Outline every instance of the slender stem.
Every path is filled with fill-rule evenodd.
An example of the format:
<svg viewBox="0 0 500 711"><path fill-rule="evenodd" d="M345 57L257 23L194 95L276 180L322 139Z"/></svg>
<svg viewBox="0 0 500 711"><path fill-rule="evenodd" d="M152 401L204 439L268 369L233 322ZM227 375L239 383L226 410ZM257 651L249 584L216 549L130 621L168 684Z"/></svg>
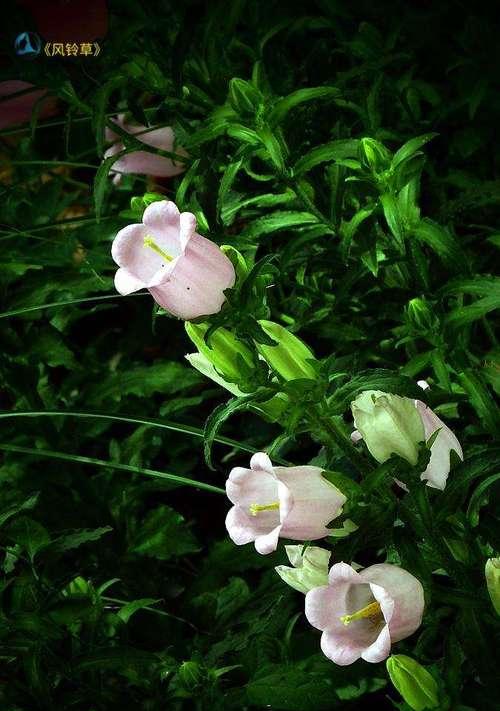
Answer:
<svg viewBox="0 0 500 711"><path fill-rule="evenodd" d="M213 493L225 494L225 490L215 486L177 475L139 467L77 455L55 451L38 449L0 443L0 450L32 455L36 457L45 457L95 466L110 469L115 469L162 479L175 483L182 486L188 486L209 491Z"/></svg>
<svg viewBox="0 0 500 711"><path fill-rule="evenodd" d="M48 410L46 411L24 411L0 412L0 419L20 417L68 417L98 419L106 419L111 421L124 422L132 424L139 424L182 433L203 439L204 435L203 429L178 423L152 419L138 416L133 417L94 412L84 412L66 411ZM219 435L214 438L217 442L254 455L256 450L248 445L244 444L223 436ZM274 461L280 464L287 465L289 463L280 458L274 457Z"/></svg>

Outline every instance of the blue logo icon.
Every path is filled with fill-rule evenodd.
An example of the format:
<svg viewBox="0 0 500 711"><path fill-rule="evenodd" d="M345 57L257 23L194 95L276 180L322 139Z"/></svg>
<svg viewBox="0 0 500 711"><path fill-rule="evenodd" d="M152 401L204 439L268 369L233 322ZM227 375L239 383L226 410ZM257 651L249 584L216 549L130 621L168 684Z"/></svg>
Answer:
<svg viewBox="0 0 500 711"><path fill-rule="evenodd" d="M41 39L35 32L22 32L15 38L14 48L17 55L24 58L34 58L39 55L41 48Z"/></svg>

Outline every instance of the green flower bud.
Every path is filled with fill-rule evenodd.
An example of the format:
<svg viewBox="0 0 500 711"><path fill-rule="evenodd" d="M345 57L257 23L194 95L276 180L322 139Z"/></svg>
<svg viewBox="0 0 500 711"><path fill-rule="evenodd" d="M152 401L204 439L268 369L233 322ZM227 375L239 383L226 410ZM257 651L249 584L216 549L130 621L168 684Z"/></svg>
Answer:
<svg viewBox="0 0 500 711"><path fill-rule="evenodd" d="M218 328L212 335L209 341L210 345L206 344L205 337L209 327L205 324L195 324L185 321L185 327L187 334L199 351L217 370L228 381L237 383L248 378L254 367L253 352L230 331L222 327Z"/></svg>
<svg viewBox="0 0 500 711"><path fill-rule="evenodd" d="M232 78L229 84L229 97L232 107L240 114L244 116L254 115L262 99L260 92L249 82L238 78Z"/></svg>
<svg viewBox="0 0 500 711"><path fill-rule="evenodd" d="M190 691L203 684L206 678L206 671L198 662L192 661L186 661L181 664L178 671L178 677L183 687Z"/></svg>
<svg viewBox="0 0 500 711"><path fill-rule="evenodd" d="M355 427L360 433L369 451L379 463L385 462L392 454L396 454L404 458L413 466L417 464L419 452L419 443L426 441L422 419L412 399L396 395L373 390L369 390L361 393L351 404Z"/></svg>
<svg viewBox="0 0 500 711"><path fill-rule="evenodd" d="M192 353L185 356L189 363L202 374L210 379L236 396L241 396L247 394L240 389L237 384L226 381L218 372L212 363L201 353ZM253 405L254 409L259 411L267 420L274 422L279 420L288 406L288 397L282 393L278 393L269 400Z"/></svg>
<svg viewBox="0 0 500 711"><path fill-rule="evenodd" d="M388 169L391 162L391 154L383 144L371 138L362 138L360 143L361 159L365 164L375 172L380 173Z"/></svg>
<svg viewBox="0 0 500 711"><path fill-rule="evenodd" d="M201 353L192 353L185 356L188 361L194 368L207 377L236 396L240 396L244 394L235 383L231 383L225 380L218 372L206 356Z"/></svg>
<svg viewBox="0 0 500 711"><path fill-rule="evenodd" d="M438 326L438 320L429 305L424 299L419 298L415 298L410 300L406 308L407 317L411 325L417 330L427 334Z"/></svg>
<svg viewBox="0 0 500 711"><path fill-rule="evenodd" d="M331 553L328 551L319 547L311 546L307 547L303 554L302 553L304 545L289 545L285 546L286 553L293 567L282 565L274 568L283 581L296 590L305 594L310 590L317 587L323 586L328 584L328 572Z"/></svg>
<svg viewBox="0 0 500 711"><path fill-rule="evenodd" d="M408 705L415 711L421 711L438 707L438 684L434 678L427 669L411 658L405 655L393 655L387 660L386 665L389 676L393 684Z"/></svg>
<svg viewBox="0 0 500 711"><path fill-rule="evenodd" d="M493 605L498 615L500 615L500 558L491 558L487 560L485 568L485 574L488 591Z"/></svg>
<svg viewBox="0 0 500 711"><path fill-rule="evenodd" d="M284 327L271 321L259 320L259 324L265 333L275 341L277 345L273 346L256 343L256 348L272 369L286 380L303 379L316 379L316 371L312 364L317 362L312 352L299 338L292 334Z"/></svg>

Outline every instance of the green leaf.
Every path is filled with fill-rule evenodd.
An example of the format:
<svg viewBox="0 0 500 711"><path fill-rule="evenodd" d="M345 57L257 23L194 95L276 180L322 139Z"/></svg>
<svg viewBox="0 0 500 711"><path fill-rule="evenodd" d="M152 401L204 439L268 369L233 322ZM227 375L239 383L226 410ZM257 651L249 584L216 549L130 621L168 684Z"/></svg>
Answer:
<svg viewBox="0 0 500 711"><path fill-rule="evenodd" d="M38 501L39 496L39 492L36 492L23 501L17 504L11 506L3 511L0 515L0 527L4 525L7 521L18 513L22 511L31 509L35 507Z"/></svg>
<svg viewBox="0 0 500 711"><path fill-rule="evenodd" d="M65 534L53 540L49 547L50 552L55 553L62 553L77 548L86 543L98 540L107 533L113 530L109 525L101 528L91 529L81 529L68 534Z"/></svg>
<svg viewBox="0 0 500 711"><path fill-rule="evenodd" d="M229 417L237 412L249 409L252 404L269 399L273 393L267 390L232 398L227 402L220 405L210 414L205 423L204 438L204 449L205 459L209 467L213 469L211 454L212 446L220 428Z"/></svg>
<svg viewBox="0 0 500 711"><path fill-rule="evenodd" d="M297 106L305 102L316 100L326 100L340 97L340 92L337 88L323 86L325 87L317 87L300 89L277 101L274 106L269 116L269 123L274 126L282 122L290 111Z"/></svg>
<svg viewBox="0 0 500 711"><path fill-rule="evenodd" d="M399 210L398 204L395 197L388 193L380 195L380 200L387 223L392 234L395 238L400 249L403 247L405 238L405 229Z"/></svg>
<svg viewBox="0 0 500 711"><path fill-rule="evenodd" d="M412 228L412 231L419 240L427 245L454 271L460 270L467 262L463 255L459 246L455 239L445 228L429 219L425 218Z"/></svg>
<svg viewBox="0 0 500 711"><path fill-rule="evenodd" d="M500 429L500 412L487 387L479 375L471 370L467 370L458 374L461 385L468 394L471 404L485 427L492 435L496 437Z"/></svg>
<svg viewBox="0 0 500 711"><path fill-rule="evenodd" d="M241 167L243 159L238 160L228 164L225 170L219 187L219 191L217 201L217 212L220 217L226 202L227 196L232 186L237 174Z"/></svg>
<svg viewBox="0 0 500 711"><path fill-rule="evenodd" d="M496 473L481 482L475 490L470 498L467 510L467 516L473 528L479 524L479 514L480 508L485 504L483 498L490 487L500 481L500 473Z"/></svg>
<svg viewBox="0 0 500 711"><path fill-rule="evenodd" d="M8 537L25 550L28 555L30 560L33 561L37 553L48 546L50 542L50 537L48 532L43 525L26 516L23 516L18 518L10 524L7 530Z"/></svg>
<svg viewBox="0 0 500 711"><path fill-rule="evenodd" d="M99 223L106 194L108 188L109 178L109 173L114 163L128 153L135 149L126 149L103 160L96 172L94 179L94 184L93 189L95 209L96 218L96 222Z"/></svg>
<svg viewBox="0 0 500 711"><path fill-rule="evenodd" d="M299 175L312 169L321 163L349 159L356 159L359 149L359 139L339 139L316 147L312 149L298 160L294 167L294 171L295 175Z"/></svg>
<svg viewBox="0 0 500 711"><path fill-rule="evenodd" d="M419 399L422 395L422 391L411 378L396 374L391 371L380 369L374 369L372 370L362 371L350 379L348 383L337 388L334 393L329 402L330 408L336 413L342 414L350 405L350 404L363 390L378 390L386 392Z"/></svg>
<svg viewBox="0 0 500 711"><path fill-rule="evenodd" d="M172 395L178 392L192 388L201 382L199 375L193 370L180 363L172 361L165 361L151 365L133 368L129 370L118 370L103 381L89 388L88 396L89 402L98 405L108 400L118 401L126 396L133 395L140 397L149 397L156 393Z"/></svg>
<svg viewBox="0 0 500 711"><path fill-rule="evenodd" d="M253 240L261 236L271 234L282 230L296 228L318 223L318 218L313 214L306 212L284 211L279 211L255 220L248 225L241 235L248 240Z"/></svg>
<svg viewBox="0 0 500 711"><path fill-rule="evenodd" d="M419 151L424 145L440 134L436 133L427 133L409 140L394 154L391 164L391 169L395 170L401 163L409 158Z"/></svg>
<svg viewBox="0 0 500 711"><path fill-rule="evenodd" d="M186 524L183 516L168 506L162 505L149 512L141 523L131 541L130 550L137 554L155 558L161 560L168 560L172 558L198 552L201 548L193 534Z"/></svg>
<svg viewBox="0 0 500 711"><path fill-rule="evenodd" d="M116 614L121 619L124 624L127 624L132 616L138 611L145 608L150 607L162 601L160 599L146 598L142 598L129 602L122 607Z"/></svg>

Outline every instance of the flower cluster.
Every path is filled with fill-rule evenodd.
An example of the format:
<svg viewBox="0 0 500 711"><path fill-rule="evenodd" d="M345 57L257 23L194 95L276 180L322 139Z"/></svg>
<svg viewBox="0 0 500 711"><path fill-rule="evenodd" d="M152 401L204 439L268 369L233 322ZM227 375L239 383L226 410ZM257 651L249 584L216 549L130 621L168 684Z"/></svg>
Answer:
<svg viewBox="0 0 500 711"><path fill-rule="evenodd" d="M317 547L287 546L286 551L293 567L279 566L275 568L282 579L296 589L306 594L305 611L308 622L322 631L321 648L328 658L340 665L350 664L360 658L370 662L378 662L387 658L392 644L412 634L420 626L424 608L423 586L412 574L395 565L385 564L373 565L360 572L344 562L334 564L328 574L329 552ZM257 453L251 458L250 469L236 467L230 473L226 485L227 496L233 504L226 518L226 526L231 539L238 545L254 542L256 550L263 555L275 551L280 537L303 541L318 540L330 534L327 524L339 516L346 501L345 495L323 477L322 469L314 466L274 467L266 453Z"/></svg>
<svg viewBox="0 0 500 711"><path fill-rule="evenodd" d="M329 568L331 552L308 543L327 538L332 532L329 525L342 514L348 497L325 477L320 466L274 466L266 453L260 452L251 457L250 468L234 467L227 478L226 493L232 504L226 518L226 528L234 544L242 545L253 542L258 553L266 555L277 550L280 537L304 543L285 547L291 566L276 566L277 573L288 585L305 594L305 614L311 625L322 631L321 649L328 658L342 666L362 659L370 663L388 659L392 645L414 633L421 624L424 608L424 592L421 582L408 571L391 563L377 563L362 569L354 563L336 562ZM180 213L173 201L162 200L147 206L141 223L122 228L113 242L112 255L119 267L115 278L116 290L125 295L145 287L163 308L186 321L217 313L226 301L225 290L235 285L236 273L232 263L219 247L196 232L196 218L190 213ZM353 447L362 440L369 453L381 464L395 455L420 473L420 479L432 488L444 490L452 464L452 452L463 460L462 448L454 434L423 401L374 390L362 391L351 404L354 422ZM199 351L186 357L195 367L236 395L243 395L257 367L266 362L276 382L315 381L320 368L314 354L303 342L280 325L260 319L259 326L274 345L252 341L245 345L232 331L219 326L207 343L208 323L186 323L186 332ZM288 404L288 395L280 391L268 401L257 403L262 414L277 421ZM347 535L358 527L347 520L341 535ZM425 390L427 383L418 383Z"/></svg>

